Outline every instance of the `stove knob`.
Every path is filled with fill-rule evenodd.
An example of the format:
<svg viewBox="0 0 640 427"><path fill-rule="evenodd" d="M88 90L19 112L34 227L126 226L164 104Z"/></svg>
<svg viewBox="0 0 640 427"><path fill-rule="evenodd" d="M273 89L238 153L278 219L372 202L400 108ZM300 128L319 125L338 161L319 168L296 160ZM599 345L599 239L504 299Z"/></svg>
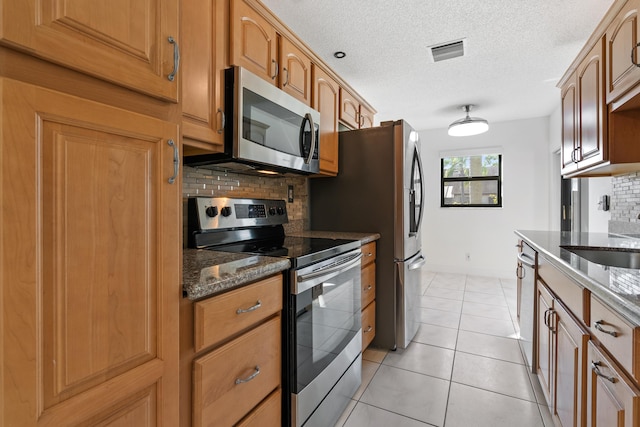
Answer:
<svg viewBox="0 0 640 427"><path fill-rule="evenodd" d="M276 208L274 207L270 207L268 211L269 215L273 216L276 215Z"/></svg>
<svg viewBox="0 0 640 427"><path fill-rule="evenodd" d="M206 208L205 212L207 216L212 218L217 216L218 214L218 210L217 206L210 206Z"/></svg>
<svg viewBox="0 0 640 427"><path fill-rule="evenodd" d="M227 217L231 215L232 212L231 207L227 206L221 209L221 213L223 217Z"/></svg>
<svg viewBox="0 0 640 427"><path fill-rule="evenodd" d="M279 206L278 208L277 206L277 211L278 215L282 215L286 212L285 211L284 207Z"/></svg>

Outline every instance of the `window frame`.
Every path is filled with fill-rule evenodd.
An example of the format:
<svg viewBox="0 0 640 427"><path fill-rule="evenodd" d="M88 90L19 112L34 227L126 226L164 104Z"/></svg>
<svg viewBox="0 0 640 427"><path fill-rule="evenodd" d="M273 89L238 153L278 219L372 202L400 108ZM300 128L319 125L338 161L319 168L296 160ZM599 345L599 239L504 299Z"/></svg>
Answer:
<svg viewBox="0 0 640 427"><path fill-rule="evenodd" d="M481 152L483 153L460 155L440 155L440 168L441 182L440 187L441 191L440 206L442 208L502 208L503 204L502 185L503 170L502 169L502 153ZM484 182L486 181L495 181L497 184L497 188L496 192L497 196L497 204L445 204L445 183L466 182ZM444 177L444 162L445 158L458 157L470 157L486 155L490 155L491 154L498 155L498 174L490 176L462 177Z"/></svg>

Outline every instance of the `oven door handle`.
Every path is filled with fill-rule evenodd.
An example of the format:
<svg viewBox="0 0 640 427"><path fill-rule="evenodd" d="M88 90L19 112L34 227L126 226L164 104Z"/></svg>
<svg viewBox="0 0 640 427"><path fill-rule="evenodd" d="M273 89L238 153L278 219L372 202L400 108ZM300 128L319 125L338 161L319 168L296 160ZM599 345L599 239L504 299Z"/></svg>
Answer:
<svg viewBox="0 0 640 427"><path fill-rule="evenodd" d="M363 256L361 252L346 259L342 262L337 265L328 268L322 269L306 275L301 275L297 277L297 282L300 283L311 280L327 275L331 275L333 273L340 273L349 269L355 264L360 261Z"/></svg>

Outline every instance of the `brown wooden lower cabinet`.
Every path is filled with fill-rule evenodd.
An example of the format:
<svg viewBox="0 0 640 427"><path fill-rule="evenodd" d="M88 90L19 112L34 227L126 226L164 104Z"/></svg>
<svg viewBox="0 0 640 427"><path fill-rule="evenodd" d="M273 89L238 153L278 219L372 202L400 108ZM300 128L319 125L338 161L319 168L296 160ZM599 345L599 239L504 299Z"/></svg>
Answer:
<svg viewBox="0 0 640 427"><path fill-rule="evenodd" d="M581 426L584 419L584 406L585 392L584 385L586 350L589 334L585 329L554 296L544 284L538 281L538 359L537 374L547 399L548 405L556 423L562 426Z"/></svg>
<svg viewBox="0 0 640 427"><path fill-rule="evenodd" d="M209 426L214 427L239 426L280 426L282 396L280 387L282 376L281 322L283 278L280 273L218 295L195 302L184 300L181 306L181 371L180 426Z"/></svg>
<svg viewBox="0 0 640 427"><path fill-rule="evenodd" d="M640 390L636 375L640 361L639 343L640 327L629 323L584 288L543 259L537 283L537 360L536 373L556 427L584 426L591 427L640 427ZM564 299L570 300L570 305L565 304Z"/></svg>
<svg viewBox="0 0 640 427"><path fill-rule="evenodd" d="M364 352L375 336L375 307L376 273L376 265L375 261L376 255L376 242L374 241L363 245L361 250L363 255L362 262L361 284L362 330L362 351Z"/></svg>
<svg viewBox="0 0 640 427"><path fill-rule="evenodd" d="M620 369L607 353L597 346L594 342L590 340L588 347L587 400L587 427L636 427L640 425L640 390Z"/></svg>

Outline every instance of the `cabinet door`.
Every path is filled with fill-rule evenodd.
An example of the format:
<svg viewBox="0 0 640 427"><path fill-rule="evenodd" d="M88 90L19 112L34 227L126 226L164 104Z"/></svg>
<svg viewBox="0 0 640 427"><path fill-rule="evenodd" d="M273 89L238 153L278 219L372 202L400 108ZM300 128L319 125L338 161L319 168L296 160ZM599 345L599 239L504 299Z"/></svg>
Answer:
<svg viewBox="0 0 640 427"><path fill-rule="evenodd" d="M579 151L577 155L579 163L578 168L581 169L595 165L608 159L605 135L606 122L604 93L603 60L603 42L598 42L579 66L576 74L577 80L578 102L578 125Z"/></svg>
<svg viewBox="0 0 640 427"><path fill-rule="evenodd" d="M225 19L225 2L212 2L208 0L191 0L183 5L181 17L181 34L182 62L181 67L182 83L181 100L183 120L182 125L183 144L210 151L222 151L224 140L223 130L224 112L224 81L223 72L225 64L224 53L228 44L228 25Z"/></svg>
<svg viewBox="0 0 640 427"><path fill-rule="evenodd" d="M611 23L606 32L606 92L607 103L612 102L626 91L640 82L640 68L633 64L632 60L638 63L639 56L636 47L638 40L638 10L640 6L640 0L629 0L618 14L615 20Z"/></svg>
<svg viewBox="0 0 640 427"><path fill-rule="evenodd" d="M230 30L231 34L230 59L232 65L241 66L266 80L277 84L278 67L277 58L277 33L270 23L242 0L231 0L231 7Z"/></svg>
<svg viewBox="0 0 640 427"><path fill-rule="evenodd" d="M587 409L586 414L588 427L634 427L640 425L640 391L621 371L614 362L591 341L588 345L588 359L589 367L587 373Z"/></svg>
<svg viewBox="0 0 640 427"><path fill-rule="evenodd" d="M359 120L359 110L360 106L359 103L352 94L351 94L345 89L341 87L340 90L340 106L339 119L348 126L353 129L357 129L360 127Z"/></svg>
<svg viewBox="0 0 640 427"><path fill-rule="evenodd" d="M307 55L293 43L285 37L281 37L280 42L280 58L279 62L280 74L280 87L286 92L307 105L311 105L312 70L311 61Z"/></svg>
<svg viewBox="0 0 640 427"><path fill-rule="evenodd" d="M363 105L360 105L360 116L359 118L360 128L368 128L373 127L374 123L374 114L367 108Z"/></svg>
<svg viewBox="0 0 640 427"><path fill-rule="evenodd" d="M575 76L574 74L561 89L562 129L561 162L561 172L563 175L573 172L577 169L576 147L578 142L577 131L577 96Z"/></svg>
<svg viewBox="0 0 640 427"><path fill-rule="evenodd" d="M555 330L556 351L555 364L555 413L563 426L580 426L584 421L584 402L585 396L584 379L586 362L586 347L589 336L569 314L557 300L554 304L554 314L557 318Z"/></svg>
<svg viewBox="0 0 640 427"><path fill-rule="evenodd" d="M2 425L118 425L178 425L178 304L181 293L179 276L180 192L179 180L172 184L174 150L167 140L178 141L177 125L7 79L0 79L2 121L12 125L3 127L0 142L2 212L0 222L2 243L1 266L2 312L0 362L4 380L0 390Z"/></svg>
<svg viewBox="0 0 640 427"><path fill-rule="evenodd" d="M549 322L554 319L552 315L553 307L553 299L542 283L538 282L537 292L538 304L538 312L537 316L538 322L537 328L538 334L538 345L537 366L536 370L540 381L541 386L547 398L547 402L552 402L553 395L552 392L552 358L553 354L552 341L552 329L556 326Z"/></svg>
<svg viewBox="0 0 640 427"><path fill-rule="evenodd" d="M178 0L151 0L144 2L132 2L128 0L99 0L88 2L80 0L67 0L63 2L48 0L2 0L0 7L2 11L0 19L0 43L25 50L34 55L120 85L169 101L177 101L177 78L168 79L174 68L174 49L176 45L169 42L169 37L178 38Z"/></svg>
<svg viewBox="0 0 640 427"><path fill-rule="evenodd" d="M317 67L313 67L313 72L314 76L313 107L320 112L320 149L319 147L320 171L322 175L336 175L338 172L338 127L339 119L338 115L339 109L339 87L336 82L327 75L324 71Z"/></svg>

